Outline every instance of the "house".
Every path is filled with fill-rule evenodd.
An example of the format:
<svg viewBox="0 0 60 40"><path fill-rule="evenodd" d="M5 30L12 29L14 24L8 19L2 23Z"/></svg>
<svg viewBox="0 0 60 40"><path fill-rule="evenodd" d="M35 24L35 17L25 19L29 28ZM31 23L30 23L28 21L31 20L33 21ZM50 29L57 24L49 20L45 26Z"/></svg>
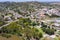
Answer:
<svg viewBox="0 0 60 40"><path fill-rule="evenodd" d="M44 34L43 37L47 39L45 40L55 40L53 39L57 36L53 35Z"/></svg>
<svg viewBox="0 0 60 40"><path fill-rule="evenodd" d="M11 17L12 16L4 16L4 20L7 22L10 22L12 20Z"/></svg>
<svg viewBox="0 0 60 40"><path fill-rule="evenodd" d="M45 13L46 12L48 11L48 8L46 7L42 9Z"/></svg>
<svg viewBox="0 0 60 40"><path fill-rule="evenodd" d="M60 16L60 14L59 10L55 9L51 9L46 12L50 17L52 14L55 15Z"/></svg>
<svg viewBox="0 0 60 40"><path fill-rule="evenodd" d="M55 19L54 21L55 23L59 23L60 21L60 19Z"/></svg>
<svg viewBox="0 0 60 40"><path fill-rule="evenodd" d="M14 18L15 19L19 19L17 18L23 17L23 16L17 13L15 13L13 14Z"/></svg>
<svg viewBox="0 0 60 40"><path fill-rule="evenodd" d="M51 25L54 25L52 26L59 27L60 25L60 24L56 23L55 23Z"/></svg>
<svg viewBox="0 0 60 40"><path fill-rule="evenodd" d="M52 35L49 37L54 38L56 37L56 35Z"/></svg>
<svg viewBox="0 0 60 40"><path fill-rule="evenodd" d="M36 17L38 18L45 17L44 13L45 15L45 12L41 10L37 12Z"/></svg>
<svg viewBox="0 0 60 40"><path fill-rule="evenodd" d="M51 27L55 28L56 30L60 30L60 24L56 23L54 23L54 25L53 23Z"/></svg>
<svg viewBox="0 0 60 40"><path fill-rule="evenodd" d="M50 36L48 34L44 34L43 37L45 37Z"/></svg>

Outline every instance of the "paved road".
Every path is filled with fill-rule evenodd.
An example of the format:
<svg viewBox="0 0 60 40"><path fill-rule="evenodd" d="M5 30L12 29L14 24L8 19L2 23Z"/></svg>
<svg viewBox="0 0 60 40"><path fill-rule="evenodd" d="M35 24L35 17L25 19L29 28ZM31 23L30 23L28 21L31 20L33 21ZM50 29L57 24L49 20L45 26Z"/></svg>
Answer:
<svg viewBox="0 0 60 40"><path fill-rule="evenodd" d="M20 21L18 20L14 20L16 21L12 21L9 23L2 26L0 26L0 29L3 27L7 26L12 22Z"/></svg>

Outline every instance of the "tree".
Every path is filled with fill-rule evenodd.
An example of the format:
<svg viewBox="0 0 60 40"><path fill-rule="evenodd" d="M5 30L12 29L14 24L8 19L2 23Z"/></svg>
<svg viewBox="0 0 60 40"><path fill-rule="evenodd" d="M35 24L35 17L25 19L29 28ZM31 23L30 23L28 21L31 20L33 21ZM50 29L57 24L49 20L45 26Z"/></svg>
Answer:
<svg viewBox="0 0 60 40"><path fill-rule="evenodd" d="M31 24L31 20L28 18L20 18L18 24L19 24L24 27L29 26Z"/></svg>
<svg viewBox="0 0 60 40"><path fill-rule="evenodd" d="M2 15L0 13L0 25L1 27L4 23L5 24L4 20Z"/></svg>
<svg viewBox="0 0 60 40"><path fill-rule="evenodd" d="M20 32L19 29L20 27L14 22L11 23L11 24L7 26L2 28L3 33L8 33L15 34L19 32Z"/></svg>
<svg viewBox="0 0 60 40"><path fill-rule="evenodd" d="M44 22L41 22L42 29L43 28L47 28L47 25L44 24Z"/></svg>
<svg viewBox="0 0 60 40"><path fill-rule="evenodd" d="M55 31L55 29L46 28L42 28L42 30L46 33L50 35L53 35Z"/></svg>

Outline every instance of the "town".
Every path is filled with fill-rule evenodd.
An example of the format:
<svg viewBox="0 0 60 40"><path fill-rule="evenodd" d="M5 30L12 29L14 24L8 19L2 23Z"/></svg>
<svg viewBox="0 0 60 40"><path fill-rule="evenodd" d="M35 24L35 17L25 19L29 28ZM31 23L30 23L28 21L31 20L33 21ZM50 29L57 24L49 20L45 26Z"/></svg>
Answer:
<svg viewBox="0 0 60 40"><path fill-rule="evenodd" d="M39 2L22 2L20 3L18 2L17 4L16 2L11 2L11 3L10 2L0 2L0 35L4 36L4 35L10 34L11 35L11 34L14 34L14 35L16 34L16 35L20 35L20 38L22 36L21 40L23 40L23 35L25 39L24 40L44 40L44 38L47 38L45 40L55 40L56 39L56 40L60 40L59 36L60 37L60 9L59 8L57 8L57 6L56 7L52 5L57 5L57 3L55 4L53 2L51 5L50 3L48 4L48 3L39 3ZM29 32L30 31L30 33L31 33L31 31L34 33L34 31L36 27L36 32L37 32L35 36L33 36L33 34L31 34L29 35L29 33L27 33L24 35L24 33L25 31L23 32L23 30L25 30L26 29L27 32ZM38 38L42 36L40 34L37 34L38 33L38 30L43 32L42 33L43 35L42 35L43 37L42 38ZM29 27L31 28L31 30L29 30ZM39 37L37 37L36 35L39 35ZM19 28L22 28L22 29L19 29ZM20 31L17 31L17 30L20 30ZM60 6L59 4L58 7ZM46 4L48 4L47 6ZM9 36L6 36L9 37ZM39 29L37 30L37 29ZM25 35L27 35L25 36ZM26 37L26 36L28 36ZM51 7L50 7L51 6ZM40 7L40 8L39 8ZM30 26L31 26L31 27ZM27 31L28 30L28 31ZM21 32L21 33L20 33ZM22 33L23 33L23 34ZM31 35L32 35L32 36ZM59 39L58 39L59 38ZM4 40L4 39L3 40ZM17 40L17 39L16 40Z"/></svg>

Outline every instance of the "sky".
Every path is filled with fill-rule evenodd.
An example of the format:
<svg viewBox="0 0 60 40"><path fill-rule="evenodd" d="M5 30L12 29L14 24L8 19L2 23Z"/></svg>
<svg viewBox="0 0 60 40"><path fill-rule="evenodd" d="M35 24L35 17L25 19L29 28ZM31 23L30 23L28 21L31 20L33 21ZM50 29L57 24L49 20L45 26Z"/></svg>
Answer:
<svg viewBox="0 0 60 40"><path fill-rule="evenodd" d="M53 1L58 2L60 2L60 0L0 0L0 2L10 1L11 2L21 2L32 1L44 2L55 2Z"/></svg>

